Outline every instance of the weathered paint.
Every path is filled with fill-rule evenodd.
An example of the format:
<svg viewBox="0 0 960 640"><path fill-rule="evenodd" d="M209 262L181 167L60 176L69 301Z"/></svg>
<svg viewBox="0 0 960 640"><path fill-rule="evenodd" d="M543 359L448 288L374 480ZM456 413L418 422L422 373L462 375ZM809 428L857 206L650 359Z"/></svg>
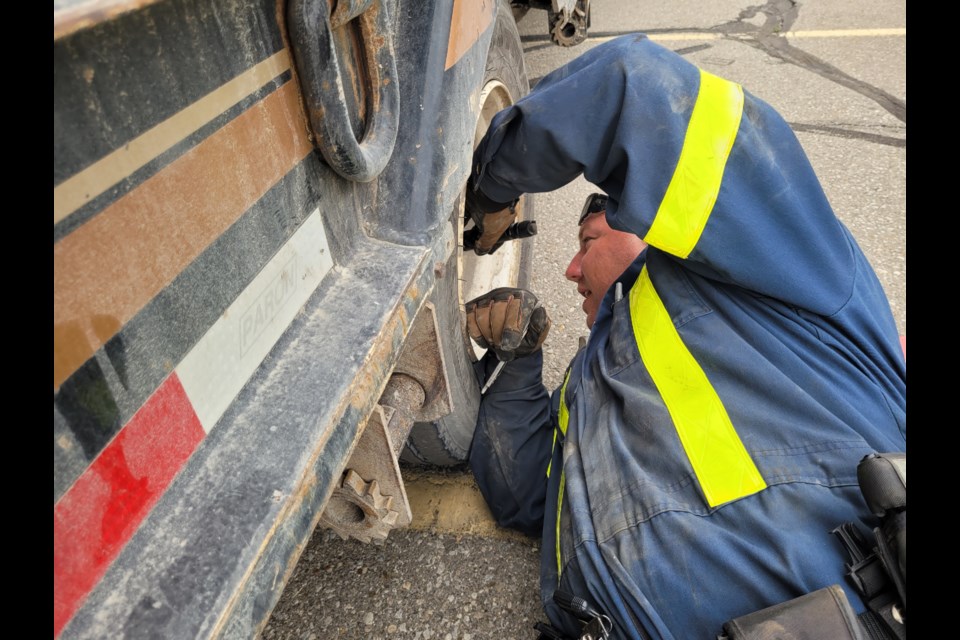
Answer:
<svg viewBox="0 0 960 640"><path fill-rule="evenodd" d="M332 265L320 212L316 210L236 299L178 366L176 370L206 432L210 431L330 269Z"/></svg>
<svg viewBox="0 0 960 640"><path fill-rule="evenodd" d="M205 434L176 376L171 376L101 454L54 507L54 637L58 634L149 512Z"/></svg>
<svg viewBox="0 0 960 640"><path fill-rule="evenodd" d="M284 49L281 33L274 18L274 0L166 0L123 15L54 43L54 188L193 105ZM237 115L229 110L209 123L218 128ZM130 176L137 180L144 172L151 176L159 168L152 163ZM183 142L198 142L212 133L212 129L200 138L188 137ZM174 159L183 153L182 143L172 149ZM118 196L112 188L107 205ZM169 152L159 156L167 159Z"/></svg>
<svg viewBox="0 0 960 640"><path fill-rule="evenodd" d="M72 5L63 2L59 8L55 3L54 18L54 41L84 29L89 28L125 13L139 10L160 0L86 0L77 2Z"/></svg>
<svg viewBox="0 0 960 640"><path fill-rule="evenodd" d="M278 21L278 3L265 0L169 0L163 3L93 3L129 10L55 40L55 189L68 205L55 209L55 255L84 237L92 251L55 274L55 314L75 283L114 278L113 286L94 286L85 292L105 299L76 302L71 323L58 327L64 345L91 341L55 377L55 518L82 513L77 496L92 486L98 469L128 450L115 449L147 429L138 422L163 393L154 389L185 376L183 358L220 317L244 317L232 303L319 207L337 266L319 285L270 351L238 392L225 391L202 421L192 417L190 434L152 452L157 479L137 467L126 477L125 501L103 502L113 536L89 546L109 551L110 558L96 557L72 584L82 584L75 614L60 614L64 637L246 637L262 626L314 524L400 353L414 319L435 284L433 272L436 220L446 220L453 197L436 195L441 176L465 162L435 143L468 150L472 134L471 117L439 107L443 94L457 105L482 72L482 46L463 54L457 73L442 74L451 5L409 2L397 16L403 74L383 83L403 86L403 145L443 128L443 139L415 143L420 165L414 175L396 167L372 185L346 186L313 154ZM212 142L259 111L260 124L232 137L227 154L209 154L205 176L183 170L190 158L211 148ZM367 239L359 230L382 231L379 222L420 233L413 249ZM265 280L275 309L293 307L291 289L272 287L277 278ZM178 431L155 411L151 443ZM278 271L300 274L299 263L279 258ZM238 351L267 350L235 334ZM208 198L190 189L204 178L214 193ZM165 190L155 187L179 169L185 184L168 179ZM89 232L113 219L107 238ZM359 307L346 317L339 311L348 298ZM265 105L281 103L276 120L265 114ZM276 153L287 164L265 168ZM216 394L198 393L197 407ZM185 393L182 410L195 413ZM238 381L248 374L242 365L234 373ZM232 202L232 215L217 208ZM219 424L204 437L203 425Z"/></svg>
<svg viewBox="0 0 960 640"><path fill-rule="evenodd" d="M54 225L88 202L131 175L209 123L272 80L290 69L289 51L282 50L223 85L168 119L162 122L58 185L54 189Z"/></svg>
<svg viewBox="0 0 960 640"><path fill-rule="evenodd" d="M314 213L179 365L176 371L102 453L55 506L55 635L82 599L111 562L204 435L209 432L277 339L332 266L318 210ZM123 463L126 450L141 454L145 449L156 463L149 474L138 468L134 474ZM267 303L271 308L254 335L245 335L246 320L262 311ZM175 427L179 424L188 424L189 434ZM90 531L103 531L103 539L90 535ZM179 438L172 449L167 437ZM197 435L195 426L203 430Z"/></svg>
<svg viewBox="0 0 960 640"><path fill-rule="evenodd" d="M286 246L310 213L318 208L322 196L309 188L304 198L300 194L307 177L315 174L319 167L318 157L312 153L249 210L132 319L91 358L64 382L55 394L55 433L62 434L54 440L54 498L55 502L78 476L194 346L224 314L234 299L244 291L263 265Z"/></svg>
<svg viewBox="0 0 960 640"><path fill-rule="evenodd" d="M207 247L313 149L303 132L297 125L299 105L295 86L288 83L140 186L54 246L54 390ZM259 157L259 163L250 164L248 157Z"/></svg>
<svg viewBox="0 0 960 640"><path fill-rule="evenodd" d="M370 351L379 355L365 361L361 370L352 380L349 393L339 395L344 401L330 413L337 421L336 425L327 425L321 438L311 442L312 450L307 479L299 483L300 490L285 499L286 517L276 519L266 545L221 621L215 637L251 637L266 624L266 615L280 597L280 592L295 567L295 562L319 522L323 509L342 474L345 464L362 436L363 427L374 409L400 354L399 349L405 340L396 334L407 324L406 319L417 314L430 292L430 263L424 253L414 269L398 290L396 279L401 273L384 273L382 283L384 290L422 292L422 295L396 297L402 304L381 311L389 313L379 324L380 328ZM377 265L360 253L358 263L370 269L368 274L351 274L367 281L371 277L378 278L383 265ZM291 549L285 542L291 538L302 542ZM395 260L395 266L408 265L405 260ZM297 392L291 385L284 391Z"/></svg>
<svg viewBox="0 0 960 640"><path fill-rule="evenodd" d="M302 94L317 146L330 166L342 177L356 182L370 182L381 173L393 154L399 123L399 88L396 82L389 81L397 76L396 54L393 44L394 20L390 10L395 4L395 0L384 0L369 7L355 19L337 28L331 21L327 0L290 0L287 11L289 34Z"/></svg>
<svg viewBox="0 0 960 640"><path fill-rule="evenodd" d="M495 0L454 0L445 65L445 69L452 67L477 41L490 25L493 19L495 7Z"/></svg>

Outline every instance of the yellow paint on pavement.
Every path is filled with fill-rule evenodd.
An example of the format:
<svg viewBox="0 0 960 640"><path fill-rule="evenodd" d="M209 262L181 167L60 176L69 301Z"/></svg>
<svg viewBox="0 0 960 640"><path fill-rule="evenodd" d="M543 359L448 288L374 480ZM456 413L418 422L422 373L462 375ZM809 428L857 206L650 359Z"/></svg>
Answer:
<svg viewBox="0 0 960 640"><path fill-rule="evenodd" d="M812 30L790 31L784 32L778 35L789 38L838 38L861 37L893 37L906 35L906 28L898 28L843 29L829 30ZM745 37L753 37L752 34L726 34L715 32L690 32L678 31L647 34L651 41L660 42L704 41L718 40L726 38L735 39L741 39ZM599 44L621 36L594 37L589 37L588 42L592 44Z"/></svg>
<svg viewBox="0 0 960 640"><path fill-rule="evenodd" d="M517 540L532 540L518 532L500 527L495 522L470 472L451 473L404 470L404 483L413 518L410 528L434 533L459 534Z"/></svg>
<svg viewBox="0 0 960 640"><path fill-rule="evenodd" d="M906 36L906 28L878 28L876 29L848 29L826 30L798 31L789 31L782 34L786 37L791 38L820 38L875 37Z"/></svg>

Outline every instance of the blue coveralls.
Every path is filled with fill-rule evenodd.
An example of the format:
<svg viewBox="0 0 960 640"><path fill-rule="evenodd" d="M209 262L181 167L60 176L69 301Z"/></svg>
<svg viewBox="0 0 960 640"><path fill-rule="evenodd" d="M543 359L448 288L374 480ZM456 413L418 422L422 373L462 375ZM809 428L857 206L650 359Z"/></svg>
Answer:
<svg viewBox="0 0 960 640"><path fill-rule="evenodd" d="M511 361L482 402L469 464L499 523L544 537L540 590L551 623L575 635L580 626L552 602L558 585L608 614L616 625L614 637L714 639L724 621L832 584L844 585L845 552L829 530L851 520L874 526L856 481L856 464L869 452L906 451L906 370L896 327L883 288L851 235L834 214L794 133L773 109L735 84L704 72L672 52L637 34L602 44L544 78L529 96L497 115L476 154L480 191L497 203L561 187L581 174L609 194L607 221L612 227L637 234L650 245L621 278L623 298L608 290L586 345L572 361L565 384L550 397L540 380L541 354ZM851 603L862 612L861 600L847 588Z"/></svg>

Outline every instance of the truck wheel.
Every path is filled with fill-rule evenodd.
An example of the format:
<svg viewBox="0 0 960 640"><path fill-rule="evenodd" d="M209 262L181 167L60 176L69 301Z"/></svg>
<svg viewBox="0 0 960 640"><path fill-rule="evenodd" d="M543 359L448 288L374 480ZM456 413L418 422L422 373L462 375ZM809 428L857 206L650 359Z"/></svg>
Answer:
<svg viewBox="0 0 960 640"><path fill-rule="evenodd" d="M448 467L461 465L466 461L476 424L480 395L473 365L484 353L467 335L464 308L465 302L494 288L504 286L528 287L533 255L533 237L522 240L505 242L493 255L479 256L458 246L449 259L443 276L438 278L431 300L435 306L440 335L440 342L452 404L452 413L432 422L414 424L400 459L408 463ZM480 99L481 108L475 136L475 145L480 141L495 114L528 93L529 88L519 36L509 3L502 1L498 9ZM462 239L465 227L462 195L450 217L457 238ZM524 194L518 205L518 219L533 220L533 198Z"/></svg>

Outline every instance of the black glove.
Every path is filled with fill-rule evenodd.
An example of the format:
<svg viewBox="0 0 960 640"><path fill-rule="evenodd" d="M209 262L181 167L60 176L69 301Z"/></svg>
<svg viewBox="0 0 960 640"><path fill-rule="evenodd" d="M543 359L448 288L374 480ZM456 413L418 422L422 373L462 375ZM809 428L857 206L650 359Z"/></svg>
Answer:
<svg viewBox="0 0 960 640"><path fill-rule="evenodd" d="M517 217L516 206L519 200L515 200L510 203L497 203L486 197L476 186L472 175L466 189L465 212L468 217L473 220L479 233L472 247L477 255L484 255L494 253L503 243L502 235L515 221Z"/></svg>
<svg viewBox="0 0 960 640"><path fill-rule="evenodd" d="M470 336L482 347L493 350L501 361L508 361L531 354L540 349L548 334L551 322L544 308L538 305L538 300L531 292L517 288L498 288L466 303L467 325Z"/></svg>

